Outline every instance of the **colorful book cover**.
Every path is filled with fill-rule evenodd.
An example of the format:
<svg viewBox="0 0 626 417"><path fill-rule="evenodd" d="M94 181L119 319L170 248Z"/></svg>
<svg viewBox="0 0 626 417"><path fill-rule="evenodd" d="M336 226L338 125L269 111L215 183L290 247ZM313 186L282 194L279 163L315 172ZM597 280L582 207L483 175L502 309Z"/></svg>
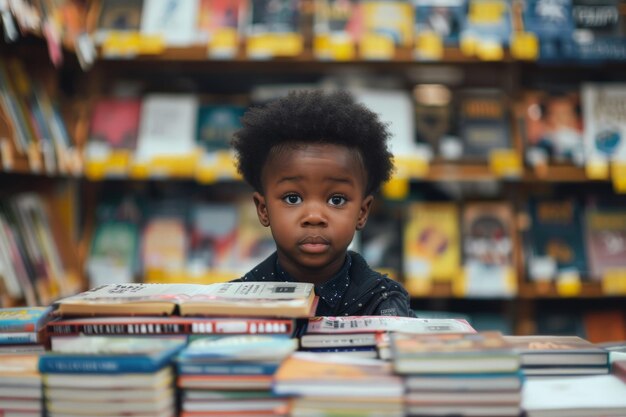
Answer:
<svg viewBox="0 0 626 417"><path fill-rule="evenodd" d="M199 0L197 15L197 29L204 41L210 40L217 31L225 28L229 28L238 32L240 28L240 23L246 12L247 1L243 0Z"/></svg>
<svg viewBox="0 0 626 417"><path fill-rule="evenodd" d="M197 143L207 152L211 152L227 150L231 148L230 142L233 136L234 132L241 128L241 124L240 120L244 113L246 108L242 106L210 104L199 105L198 111L197 130Z"/></svg>
<svg viewBox="0 0 626 417"><path fill-rule="evenodd" d="M587 161L597 161L626 160L626 123L624 119L624 109L626 109L626 84L583 84L582 93L585 153Z"/></svg>
<svg viewBox="0 0 626 417"><path fill-rule="evenodd" d="M459 214L455 203L414 203L408 207L408 220L404 236L404 269L405 277L408 287L411 280L431 279L437 281L450 281L460 271L460 255Z"/></svg>
<svg viewBox="0 0 626 417"><path fill-rule="evenodd" d="M586 252L584 235L583 216L580 204L572 199L567 200L532 200L529 204L529 211L531 226L528 235L530 250L528 262L531 279L557 278L561 273L572 272L584 277L587 272ZM533 262L538 260L549 262L553 267L551 276L533 276Z"/></svg>
<svg viewBox="0 0 626 417"><path fill-rule="evenodd" d="M480 51L481 47L487 47L489 48L507 46L511 35L512 29L510 2L503 0L468 0L468 13L463 25L461 33L461 42L469 41L474 42Z"/></svg>
<svg viewBox="0 0 626 417"><path fill-rule="evenodd" d="M583 129L582 111L579 94L575 92L556 93L533 91L524 94L520 111L522 115L521 120L522 134L526 147L527 158L532 165L536 164L532 157L532 152L540 152L541 162L567 162L582 165L584 158Z"/></svg>
<svg viewBox="0 0 626 417"><path fill-rule="evenodd" d="M151 373L156 372L169 364L172 358L184 347L185 341L177 339L152 337L148 338L134 337L78 336L61 339L56 345L54 350L41 356L38 369L43 373L65 373L69 374L96 373L110 374L129 373Z"/></svg>
<svg viewBox="0 0 626 417"><path fill-rule="evenodd" d="M297 1L287 0L252 0L250 3L251 10L249 14L249 22L247 26L247 31L248 35L255 35L273 33L295 33L299 32L299 26L300 14Z"/></svg>
<svg viewBox="0 0 626 417"><path fill-rule="evenodd" d="M50 317L51 307L16 307L14 308L4 308L0 309L0 333L21 332L38 332Z"/></svg>
<svg viewBox="0 0 626 417"><path fill-rule="evenodd" d="M434 33L443 41L445 45L452 46L458 46L461 29L467 13L467 0L413 0L415 11L415 36L417 37L423 33Z"/></svg>
<svg viewBox="0 0 626 417"><path fill-rule="evenodd" d="M506 203L493 202L495 203L468 203L464 208L462 214L462 228L463 238L464 276L463 290L458 292L471 296L513 296L517 291L517 285L513 265L514 225L512 208Z"/></svg>
<svg viewBox="0 0 626 417"><path fill-rule="evenodd" d="M191 227L188 269L196 273L202 273L210 270L227 271L233 269L236 265L236 251L238 236L238 215L236 206L229 204L198 204L193 206L191 214Z"/></svg>
<svg viewBox="0 0 626 417"><path fill-rule="evenodd" d="M585 230L586 238L586 245L588 253L590 275L593 280L599 281L612 271L622 271L626 270L626 211L617 209L589 208L586 213L586 226Z"/></svg>
<svg viewBox="0 0 626 417"><path fill-rule="evenodd" d="M136 148L140 117L141 107L141 99L136 99L105 98L98 101L95 105L92 114L90 129L89 142L102 144L112 149L122 149L133 150Z"/></svg>
<svg viewBox="0 0 626 417"><path fill-rule="evenodd" d="M460 111L459 118L460 130L459 134L463 143L463 157L486 159L494 149L507 149L511 148L510 124L507 101L502 91L491 89L470 89L462 92L460 98Z"/></svg>
<svg viewBox="0 0 626 417"><path fill-rule="evenodd" d="M360 38L362 30L362 21L361 0L315 0L314 28L315 35L326 34L332 36L343 37L353 42L357 42Z"/></svg>
<svg viewBox="0 0 626 417"><path fill-rule="evenodd" d="M364 33L371 33L388 37L396 46L407 47L411 46L413 41L413 21L414 17L413 6L407 1L398 1L394 0L380 1L365 0L362 2L363 14L363 29Z"/></svg>

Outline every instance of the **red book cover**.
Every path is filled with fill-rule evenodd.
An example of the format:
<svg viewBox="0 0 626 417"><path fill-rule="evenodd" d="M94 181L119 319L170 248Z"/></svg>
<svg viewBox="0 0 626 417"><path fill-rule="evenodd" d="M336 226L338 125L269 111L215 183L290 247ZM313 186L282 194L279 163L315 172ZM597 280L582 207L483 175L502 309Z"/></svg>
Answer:
<svg viewBox="0 0 626 417"><path fill-rule="evenodd" d="M141 103L141 99L123 99L107 98L97 102L93 110L90 133L90 141L103 143L114 149L128 149L133 151L136 147L140 117Z"/></svg>

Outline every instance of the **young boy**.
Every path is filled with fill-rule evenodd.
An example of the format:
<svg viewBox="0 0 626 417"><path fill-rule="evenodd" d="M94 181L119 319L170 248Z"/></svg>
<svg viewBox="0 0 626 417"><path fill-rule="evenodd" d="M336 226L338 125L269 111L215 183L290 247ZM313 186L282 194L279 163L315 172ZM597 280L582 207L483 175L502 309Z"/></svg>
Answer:
<svg viewBox="0 0 626 417"><path fill-rule="evenodd" d="M242 118L243 128L236 132L233 143L237 156L238 170L254 189L253 197L260 223L270 228L278 250L237 281L296 281L313 283L319 300L316 316L365 315L413 316L407 292L401 285L371 269L359 254L347 250L355 232L365 226L375 193L383 182L389 179L393 169L392 155L387 148L389 133L377 116L344 92L305 91L292 93L263 107L250 109Z"/></svg>

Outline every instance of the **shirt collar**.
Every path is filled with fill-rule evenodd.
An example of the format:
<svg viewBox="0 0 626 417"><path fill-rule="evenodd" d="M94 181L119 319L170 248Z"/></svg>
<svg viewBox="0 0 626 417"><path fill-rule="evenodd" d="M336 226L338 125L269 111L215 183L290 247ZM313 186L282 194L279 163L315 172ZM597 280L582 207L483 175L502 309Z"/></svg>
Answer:
<svg viewBox="0 0 626 417"><path fill-rule="evenodd" d="M352 259L349 253L346 253L346 258L341 268L334 276L324 283L315 285L315 293L328 305L333 308L340 302L348 288L350 283L349 271L352 264ZM287 273L280 265L277 258L276 261L276 268L277 274L280 280L291 282L297 281Z"/></svg>

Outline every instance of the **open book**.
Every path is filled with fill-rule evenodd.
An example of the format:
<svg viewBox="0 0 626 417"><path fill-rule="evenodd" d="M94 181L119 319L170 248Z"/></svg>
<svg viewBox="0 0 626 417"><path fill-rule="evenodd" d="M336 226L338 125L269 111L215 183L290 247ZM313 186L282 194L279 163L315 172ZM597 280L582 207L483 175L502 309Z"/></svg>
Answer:
<svg viewBox="0 0 626 417"><path fill-rule="evenodd" d="M315 314L316 302L313 284L307 283L272 282L239 282L235 283L219 283L206 285L196 284L143 284L137 283L104 285L76 295L56 301L56 314L67 316L106 315L162 315L239 316L292 317L309 317Z"/></svg>

